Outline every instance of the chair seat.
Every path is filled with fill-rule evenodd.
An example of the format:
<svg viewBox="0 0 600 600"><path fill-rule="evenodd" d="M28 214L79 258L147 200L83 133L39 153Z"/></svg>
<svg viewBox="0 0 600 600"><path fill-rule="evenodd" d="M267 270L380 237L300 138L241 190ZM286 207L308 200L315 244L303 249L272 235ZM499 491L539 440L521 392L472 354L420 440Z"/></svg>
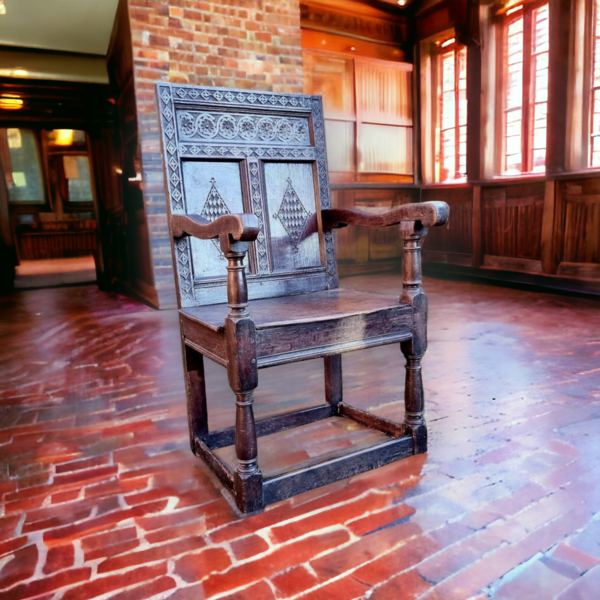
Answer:
<svg viewBox="0 0 600 600"><path fill-rule="evenodd" d="M290 296L255 300L250 301L248 309L255 323L257 335L257 354L259 367L263 367L406 340L411 338L412 310L410 305L399 302L395 297L340 288ZM181 308L180 312L186 344L207 350L217 362L226 365L224 322L229 310L226 304Z"/></svg>

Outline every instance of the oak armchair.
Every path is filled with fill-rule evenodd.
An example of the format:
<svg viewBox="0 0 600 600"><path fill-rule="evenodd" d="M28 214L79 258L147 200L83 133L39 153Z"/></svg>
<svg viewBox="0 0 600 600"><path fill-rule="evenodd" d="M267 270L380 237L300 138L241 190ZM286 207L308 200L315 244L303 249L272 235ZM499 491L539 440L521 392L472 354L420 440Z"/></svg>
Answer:
<svg viewBox="0 0 600 600"><path fill-rule="evenodd" d="M420 243L428 228L446 223L449 209L443 201L404 205L380 216L330 207L321 97L161 84L156 85L160 112L170 224L180 310L191 449L203 458L231 494L242 512L250 512L299 493L427 450L421 363L426 347L427 299L421 287ZM349 225L372 227L398 226L404 241L403 291L400 299L339 288L332 230ZM384 442L281 475L264 478L259 467L258 438L327 418L346 418L387 435ZM406 359L405 422L397 424L343 403L341 353L398 342ZM326 404L255 421L251 402L260 369L311 358L324 358ZM226 367L230 385L236 397L236 426L211 432L208 428L203 356ZM234 444L237 458L236 470L229 469L214 451Z"/></svg>

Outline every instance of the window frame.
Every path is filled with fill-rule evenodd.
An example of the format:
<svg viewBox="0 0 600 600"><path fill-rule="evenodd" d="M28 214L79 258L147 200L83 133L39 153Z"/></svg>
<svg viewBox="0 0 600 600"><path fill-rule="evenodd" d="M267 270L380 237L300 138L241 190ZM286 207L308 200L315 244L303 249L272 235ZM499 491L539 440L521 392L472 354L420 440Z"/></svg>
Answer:
<svg viewBox="0 0 600 600"><path fill-rule="evenodd" d="M17 129L31 131L35 141L42 180L42 186L44 198L40 201L13 201L8 199L9 206L11 207L11 212L29 212L33 210L39 212L43 212L47 210L52 210L50 200L49 181L46 156L42 135L43 130L29 127L22 127L23 123L18 123L14 124L8 123L4 123L2 129ZM4 177L4 172L1 176Z"/></svg>
<svg viewBox="0 0 600 600"><path fill-rule="evenodd" d="M439 95L436 123L440 130L435 132L436 142L436 163L434 171L436 183L464 183L467 179L466 161L467 157L467 139L465 139L465 171L459 178L455 175L460 172L460 128L468 125L467 120L461 125L460 118L460 82L459 53L464 51L465 71L465 101L468 105L467 75L468 47L459 43L454 35L447 38L443 41L438 39L436 57L437 88ZM443 129L443 58L452 51L454 62L454 158L454 176L442 180L442 175L444 167L443 137L444 131L452 128ZM447 46L443 47L444 42L454 38L454 42Z"/></svg>
<svg viewBox="0 0 600 600"><path fill-rule="evenodd" d="M600 85L594 87L595 55L596 38L600 42L600 28L597 23L598 13L600 11L599 0L587 0L586 13L591 21L587 35L586 52L585 56L589 57L584 68L585 83L587 84L586 94L587 106L587 148L586 167L592 169L600 169L600 163L593 165L593 152L594 146L593 141L595 137L600 139L600 130L594 135L594 98L596 91L600 101Z"/></svg>
<svg viewBox="0 0 600 600"><path fill-rule="evenodd" d="M533 71L533 34L534 24L533 17L534 11L545 5L550 9L550 0L535 0L511 7L498 15L496 46L498 49L496 71L496 117L497 153L495 177L507 178L541 176L546 175L546 169L534 171L533 156L534 122L534 113L532 109L535 103L533 95L535 75ZM508 28L510 24L523 17L523 43L521 121L521 170L516 173L507 171L506 166L507 137L506 132L506 106L508 78L508 64L506 60ZM546 118L546 132L548 122Z"/></svg>
<svg viewBox="0 0 600 600"><path fill-rule="evenodd" d="M67 213L88 212L95 209L97 198L97 193L94 175L94 166L89 134L87 130L83 130L86 138L85 144L81 143L73 146L57 147L51 147L48 141L48 136L51 130L59 128L54 128L50 129L44 129L41 133L43 142L45 162L49 172L50 162L53 157L72 156L85 156L88 158L90 173L90 183L92 194L92 201L72 201L63 199L63 211ZM48 176L47 180L48 194L51 194L51 183ZM61 172L60 178L64 178L64 172Z"/></svg>

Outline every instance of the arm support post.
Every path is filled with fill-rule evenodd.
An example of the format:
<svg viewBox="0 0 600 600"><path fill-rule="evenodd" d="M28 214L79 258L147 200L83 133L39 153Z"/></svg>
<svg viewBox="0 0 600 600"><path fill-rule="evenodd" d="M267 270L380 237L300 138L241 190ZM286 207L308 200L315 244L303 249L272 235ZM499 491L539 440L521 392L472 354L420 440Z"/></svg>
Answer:
<svg viewBox="0 0 600 600"><path fill-rule="evenodd" d="M400 231L403 238L403 290L399 301L411 305L413 310L412 338L401 344L401 349L406 359L405 408L405 428L413 435L415 455L427 451L427 433L424 416L424 397L421 370L421 361L427 346L427 299L421 285L421 240L426 235L428 227L444 225L448 222L449 208L446 202L435 201L402 205L383 214L375 215L351 209L327 209L322 211L323 228L327 230L353 225L368 227L385 227L400 224Z"/></svg>
<svg viewBox="0 0 600 600"><path fill-rule="evenodd" d="M424 416L424 397L421 370L421 361L427 346L427 298L421 286L421 241L427 232L427 228L446 224L449 216L449 208L446 202L433 201L421 203L405 204L383 214L375 215L351 209L327 209L322 211L323 228L327 230L352 225L367 227L385 227L400 224L400 231L403 238L403 290L399 301L411 305L413 310L412 338L401 344L401 349L406 359L405 407L405 428L413 435L415 455L427 450L427 433Z"/></svg>

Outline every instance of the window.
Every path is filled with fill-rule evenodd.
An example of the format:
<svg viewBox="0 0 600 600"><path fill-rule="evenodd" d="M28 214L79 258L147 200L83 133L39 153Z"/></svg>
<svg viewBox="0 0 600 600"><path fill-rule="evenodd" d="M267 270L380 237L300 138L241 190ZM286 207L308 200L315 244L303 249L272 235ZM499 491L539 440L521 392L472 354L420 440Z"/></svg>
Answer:
<svg viewBox="0 0 600 600"><path fill-rule="evenodd" d="M465 182L467 175L467 48L456 41L456 33L454 29L448 29L420 41L420 95L421 173L424 183L445 182Z"/></svg>
<svg viewBox="0 0 600 600"><path fill-rule="evenodd" d="M66 178L68 182L68 202L93 202L93 197L91 183L91 178L89 160L87 156L79 155L72 156L66 155L63 158L63 166Z"/></svg>
<svg viewBox="0 0 600 600"><path fill-rule="evenodd" d="M0 129L0 153L10 202L19 203L45 203L45 197L39 149L35 133L31 130L14 128Z"/></svg>
<svg viewBox="0 0 600 600"><path fill-rule="evenodd" d="M593 30L593 63L591 87L591 155L590 165L594 167L600 166L600 0L594 0L594 7Z"/></svg>
<svg viewBox="0 0 600 600"><path fill-rule="evenodd" d="M467 113L466 76L466 66L467 54L466 47L459 47L452 38L440 44L439 64L438 68L440 75L440 135L439 162L440 172L439 181L444 181L466 178Z"/></svg>
<svg viewBox="0 0 600 600"><path fill-rule="evenodd" d="M544 172L546 153L546 130L548 86L549 14L548 4L522 6L513 8L507 12L503 33L503 68L501 72L503 96L502 133L503 146L501 170L503 174L515 174L527 172Z"/></svg>
<svg viewBox="0 0 600 600"><path fill-rule="evenodd" d="M92 188L92 178L87 147L86 135L84 131L63 129L47 131L45 137L52 183L52 192L55 203L59 198L65 208L69 210L79 210L82 203L92 203L94 199Z"/></svg>
<svg viewBox="0 0 600 600"><path fill-rule="evenodd" d="M412 109L411 86L412 65L404 63L361 57L352 57L340 53L312 50L305 50L303 54L305 77L305 93L323 95L328 164L331 181L399 181L412 180Z"/></svg>
<svg viewBox="0 0 600 600"><path fill-rule="evenodd" d="M64 210L74 212L82 209L84 204L91 205L94 201L93 182L86 133L80 130L35 130L16 128L0 129L0 157L10 202L26 204L48 204L50 209L60 213Z"/></svg>

